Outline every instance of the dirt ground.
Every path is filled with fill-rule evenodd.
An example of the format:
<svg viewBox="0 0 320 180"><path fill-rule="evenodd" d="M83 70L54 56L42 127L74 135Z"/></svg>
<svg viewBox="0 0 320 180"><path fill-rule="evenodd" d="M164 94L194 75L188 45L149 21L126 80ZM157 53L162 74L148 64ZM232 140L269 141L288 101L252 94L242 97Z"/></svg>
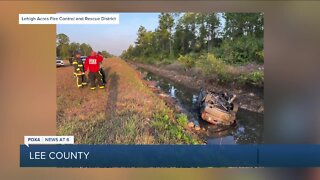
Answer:
<svg viewBox="0 0 320 180"><path fill-rule="evenodd" d="M198 90L202 87L210 89L217 91L226 91L237 95L237 99L236 101L240 106L241 108L256 112L263 113L264 109L263 90L260 90L249 88L238 87L232 84L223 86L219 84L213 80L209 80L202 77L196 72L180 72L177 68L169 67L160 67L153 65L137 63L131 63L132 66L136 68L139 67L158 75L176 82L185 86L193 89ZM244 72L252 69L262 68L257 66L251 65L253 66L243 67L236 70L239 71Z"/></svg>

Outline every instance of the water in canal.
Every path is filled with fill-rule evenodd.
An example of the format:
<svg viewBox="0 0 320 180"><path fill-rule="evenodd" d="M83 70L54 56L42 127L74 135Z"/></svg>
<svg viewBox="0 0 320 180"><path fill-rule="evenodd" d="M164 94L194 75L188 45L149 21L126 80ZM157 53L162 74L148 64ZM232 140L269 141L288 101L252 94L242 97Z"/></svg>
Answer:
<svg viewBox="0 0 320 180"><path fill-rule="evenodd" d="M143 74L145 79L149 81L153 81L157 82L157 88L161 89L173 98L177 100L180 106L188 112L189 112L188 117L200 125L201 129L205 129L204 132L204 137L208 145L209 144L258 144L263 143L263 114L249 111L244 109L239 108L236 118L236 123L230 127L224 127L213 125L201 119L197 106L198 96L199 92L178 84L173 82L169 80L156 75L141 68L137 69Z"/></svg>

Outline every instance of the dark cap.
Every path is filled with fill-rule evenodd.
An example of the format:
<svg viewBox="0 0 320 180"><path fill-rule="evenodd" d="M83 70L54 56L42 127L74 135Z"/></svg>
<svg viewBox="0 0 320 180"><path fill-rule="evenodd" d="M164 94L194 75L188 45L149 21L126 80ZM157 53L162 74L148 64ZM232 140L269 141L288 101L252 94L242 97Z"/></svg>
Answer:
<svg viewBox="0 0 320 180"><path fill-rule="evenodd" d="M81 54L79 51L74 51L74 55Z"/></svg>

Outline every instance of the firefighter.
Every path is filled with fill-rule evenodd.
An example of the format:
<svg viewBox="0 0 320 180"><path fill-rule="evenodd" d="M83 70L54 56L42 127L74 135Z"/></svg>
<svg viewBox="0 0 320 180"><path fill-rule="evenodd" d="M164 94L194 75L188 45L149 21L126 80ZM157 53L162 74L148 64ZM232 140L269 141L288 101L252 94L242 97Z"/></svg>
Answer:
<svg viewBox="0 0 320 180"><path fill-rule="evenodd" d="M79 88L83 86L86 86L87 84L87 80L86 75L84 69L84 65L79 52L76 52L75 54L75 58L74 58L72 63L74 67L74 75L76 76L77 80L77 87Z"/></svg>
<svg viewBox="0 0 320 180"><path fill-rule="evenodd" d="M91 90L95 90L96 88L96 79L98 82L99 88L102 89L105 87L102 80L102 76L99 72L100 68L100 64L102 61L102 59L101 58L97 58L97 56L96 52L92 51L90 56L86 58L85 64L84 69L85 67L85 71L89 71L88 76L89 76L90 84L90 88Z"/></svg>
<svg viewBox="0 0 320 180"><path fill-rule="evenodd" d="M75 57L69 57L68 59L70 64L71 66Z"/></svg>
<svg viewBox="0 0 320 180"><path fill-rule="evenodd" d="M103 69L102 60L103 62L104 57L103 57L101 52L99 51L98 50L97 58L100 58L101 60L100 66L100 70L99 71L102 77L103 84L106 84L106 75Z"/></svg>

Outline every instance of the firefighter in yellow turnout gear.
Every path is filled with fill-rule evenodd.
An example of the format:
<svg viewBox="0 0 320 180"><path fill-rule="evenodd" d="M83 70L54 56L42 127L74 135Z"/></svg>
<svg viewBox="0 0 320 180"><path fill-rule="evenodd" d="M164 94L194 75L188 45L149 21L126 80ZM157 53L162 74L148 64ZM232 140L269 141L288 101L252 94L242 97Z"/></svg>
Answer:
<svg viewBox="0 0 320 180"><path fill-rule="evenodd" d="M76 52L75 57L73 60L72 65L73 63L74 69L74 75L75 75L77 79L76 83L77 81L77 87L79 88L83 86L86 86L87 85L87 81L86 74L85 75L83 60L82 62L81 56L79 52Z"/></svg>

